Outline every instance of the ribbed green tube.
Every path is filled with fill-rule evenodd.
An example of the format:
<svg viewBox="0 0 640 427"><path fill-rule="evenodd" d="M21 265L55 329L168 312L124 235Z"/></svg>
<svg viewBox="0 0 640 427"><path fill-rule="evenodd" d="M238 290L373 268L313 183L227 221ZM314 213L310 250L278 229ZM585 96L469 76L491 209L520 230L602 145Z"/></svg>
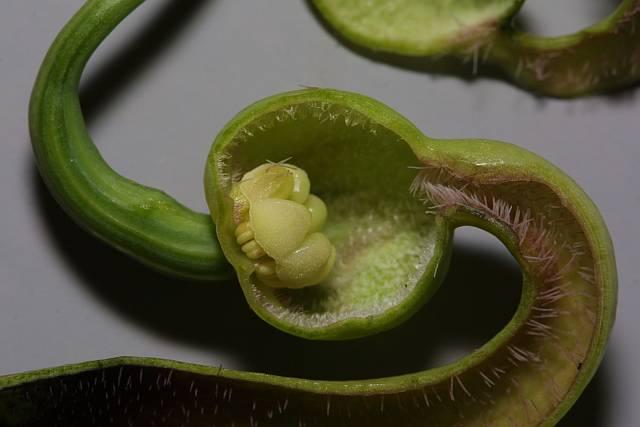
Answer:
<svg viewBox="0 0 640 427"><path fill-rule="evenodd" d="M213 280L228 276L231 270L220 250L215 234L215 227L209 216L192 211L161 191L140 185L119 175L102 158L88 134L81 110L78 93L80 77L90 56L111 31L144 0L93 0L87 2L62 30L48 52L40 71L32 94L29 116L30 132L39 170L48 187L63 208L84 228L108 243L153 268L179 276L204 280Z"/></svg>

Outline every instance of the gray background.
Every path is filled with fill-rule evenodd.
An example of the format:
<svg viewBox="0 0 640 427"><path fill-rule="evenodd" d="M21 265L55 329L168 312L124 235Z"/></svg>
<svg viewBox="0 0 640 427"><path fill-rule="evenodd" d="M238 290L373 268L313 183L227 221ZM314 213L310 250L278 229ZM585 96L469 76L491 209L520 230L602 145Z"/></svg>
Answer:
<svg viewBox="0 0 640 427"><path fill-rule="evenodd" d="M595 379L563 425L627 427L640 424L640 336L638 332L640 263L637 258L640 163L640 101L637 88L620 94L572 101L540 99L504 82L481 78L471 82L377 62L347 49L318 22L306 3L300 0L156 0L141 7L101 46L84 77L83 101L91 133L106 159L121 173L140 182L161 188L193 208L205 210L201 174L211 139L232 116L254 100L303 85L330 87L362 92L389 104L433 137L483 137L510 141L543 155L574 177L600 207L615 241L620 279L620 299L617 322L604 363ZM248 309L234 282L194 285L158 276L84 234L61 212L39 180L30 150L26 119L29 92L40 62L52 38L83 1L77 0L0 0L0 198L0 374L127 354L155 356L242 369L313 378L360 378L409 372L447 362L482 344L507 322L519 298L519 269L495 238L465 228L456 238L456 253L449 278L440 292L423 311L398 330L350 343L312 343L289 337L260 322ZM532 29L558 35L596 21L615 7L615 0L531 0L524 10Z"/></svg>

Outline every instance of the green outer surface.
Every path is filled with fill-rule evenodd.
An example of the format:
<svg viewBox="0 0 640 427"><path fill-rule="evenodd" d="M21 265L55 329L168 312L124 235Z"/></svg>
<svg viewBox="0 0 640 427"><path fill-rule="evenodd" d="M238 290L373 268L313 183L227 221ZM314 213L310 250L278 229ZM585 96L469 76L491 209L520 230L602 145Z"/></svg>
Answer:
<svg viewBox="0 0 640 427"><path fill-rule="evenodd" d="M81 110L78 94L79 81L87 61L96 48L118 23L132 12L144 0L89 0L63 29L49 50L37 78L30 103L29 122L32 143L40 173L54 196L71 217L85 229L113 246L152 267L174 275L201 280L212 280L230 277L231 270L220 250L215 235L215 228L208 215L193 212L159 190L142 186L117 174L101 157L88 134Z"/></svg>
<svg viewBox="0 0 640 427"><path fill-rule="evenodd" d="M416 24L399 23L388 15L377 13L381 6L376 4L338 0L311 0L326 21L342 36L350 42L368 49L399 55L439 58L443 56L459 58L472 63L473 74L485 63L498 67L507 76L519 85L542 95L561 97L574 97L621 88L637 82L640 76L640 0L622 0L619 6L604 20L577 33L555 37L541 37L525 33L512 27L511 20L524 1L514 1L511 9L497 8L501 1L489 1L480 6L439 0L428 6L437 9L447 9L451 16L471 14L472 19L455 21L461 24L456 32L445 25L435 30L408 33ZM414 7L420 9L426 6L419 0L391 0L384 5L395 3L398 9ZM488 7L496 7L491 19L486 16ZM389 25L395 26L389 31Z"/></svg>

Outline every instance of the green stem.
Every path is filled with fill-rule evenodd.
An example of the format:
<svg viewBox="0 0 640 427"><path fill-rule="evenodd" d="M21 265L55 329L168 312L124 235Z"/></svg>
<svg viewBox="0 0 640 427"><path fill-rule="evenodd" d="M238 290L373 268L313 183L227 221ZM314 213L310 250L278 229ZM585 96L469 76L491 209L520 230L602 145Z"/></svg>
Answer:
<svg viewBox="0 0 640 427"><path fill-rule="evenodd" d="M60 33L47 54L36 81L30 104L29 120L32 143L41 175L54 196L71 217L84 228L113 246L152 267L174 275L201 280L213 280L228 276L231 271L219 247L215 234L215 227L209 216L194 212L159 190L142 186L119 175L104 161L89 136L81 110L78 92L80 77L89 58L98 46L120 22L145 0L90 0L81 8Z"/></svg>

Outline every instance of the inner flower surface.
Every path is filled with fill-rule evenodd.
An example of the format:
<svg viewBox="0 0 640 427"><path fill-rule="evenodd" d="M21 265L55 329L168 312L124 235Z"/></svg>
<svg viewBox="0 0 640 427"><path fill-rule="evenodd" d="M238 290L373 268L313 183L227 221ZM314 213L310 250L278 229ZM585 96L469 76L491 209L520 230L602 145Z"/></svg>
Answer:
<svg viewBox="0 0 640 427"><path fill-rule="evenodd" d="M251 108L243 113L223 132L224 142L217 141L209 161L210 180L217 188L207 190L222 248L236 270L247 300L257 314L276 326L308 337L335 338L333 330L348 330L347 337L336 331L339 339L365 335L389 328L411 316L436 289L449 258L450 231L425 210L424 202L412 195L410 189L420 163L403 136L358 109L343 104L316 100L274 106L271 110L252 114ZM303 272L278 274L278 260L306 239L312 240L304 254L287 268ZM312 262L311 272L304 265Z"/></svg>

